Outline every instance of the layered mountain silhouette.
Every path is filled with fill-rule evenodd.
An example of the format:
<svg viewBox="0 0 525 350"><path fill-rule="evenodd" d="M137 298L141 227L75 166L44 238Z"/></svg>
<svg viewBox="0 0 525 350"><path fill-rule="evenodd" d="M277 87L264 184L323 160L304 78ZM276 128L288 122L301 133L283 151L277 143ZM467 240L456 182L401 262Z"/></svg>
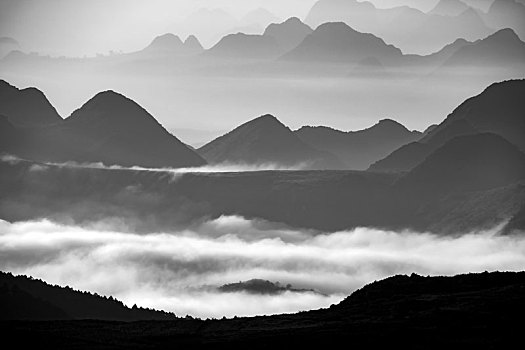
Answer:
<svg viewBox="0 0 525 350"><path fill-rule="evenodd" d="M447 16L457 16L470 8L469 6L460 0L440 0L432 10L428 12L429 14Z"/></svg>
<svg viewBox="0 0 525 350"><path fill-rule="evenodd" d="M409 186L420 194L424 192L435 194L458 191L480 191L505 186L516 182L525 179L525 154L514 145L500 136L490 133L481 133L453 138L428 156L410 172L398 181L398 186Z"/></svg>
<svg viewBox="0 0 525 350"><path fill-rule="evenodd" d="M377 348L394 347L419 348L423 343L427 349L459 348L468 347L483 348L514 347L520 340L520 321L525 308L523 293L525 286L525 274L521 272L486 272L479 274L458 275L451 277L426 277L415 274L394 276L371 283L356 291L340 303L325 309L273 316L216 320L180 319L167 321L137 322L66 321L49 323L43 322L7 322L3 324L5 342L15 342L24 348L39 346L45 338L46 343L66 348L71 346L94 349L107 349L109 344L128 349L142 349L146 345L155 348L170 346L210 348L226 347L234 349L280 347L336 347L348 340L348 334L352 334L352 345Z"/></svg>
<svg viewBox="0 0 525 350"><path fill-rule="evenodd" d="M39 89L33 88L19 89L11 85L4 80L0 80L0 115L6 116L13 125L22 126L29 126L46 125L58 123L62 121L62 119L43 93Z"/></svg>
<svg viewBox="0 0 525 350"><path fill-rule="evenodd" d="M29 96L43 103L59 121L48 125L37 127L34 122L32 127L16 128L17 124L11 122L12 118L1 122L7 126L9 122L13 135L2 151L12 153L32 160L61 162L72 161L83 163L101 162L107 165L158 167L188 167L204 165L205 161L192 150L167 131L145 110L133 101L113 91L106 91L98 94L64 120L60 118L44 98L42 93L35 89L31 89ZM16 113L11 111L7 113L16 116L27 116L25 120L34 120L40 116L41 110L33 110L40 105L25 102L13 109L27 114ZM8 86L9 91L19 91L12 87ZM27 98L26 93L22 90L22 98ZM31 108L26 112L25 107Z"/></svg>
<svg viewBox="0 0 525 350"><path fill-rule="evenodd" d="M482 14L483 18L487 24L494 28L506 28L510 27L517 32L522 40L525 40L525 24L523 20L525 17L525 3L514 0L495 0L490 7L486 14Z"/></svg>
<svg viewBox="0 0 525 350"><path fill-rule="evenodd" d="M141 54L156 55L183 55L202 53L204 50L200 42L194 35L190 35L184 42L177 36L171 33L169 33L156 37L145 49L140 52Z"/></svg>
<svg viewBox="0 0 525 350"><path fill-rule="evenodd" d="M43 281L24 276L17 276L0 271L0 303L1 307L0 320L76 320L89 319L117 321L162 320L176 320L175 314L135 307L130 308L112 297L106 297L86 292L77 291L70 288L47 284Z"/></svg>
<svg viewBox="0 0 525 350"><path fill-rule="evenodd" d="M280 54L281 50L280 46L274 38L270 36L260 35L253 35L241 33L231 34L224 37L214 46L208 50L207 49L206 55L215 57L235 59L249 58L252 59L265 59L277 57Z"/></svg>
<svg viewBox="0 0 525 350"><path fill-rule="evenodd" d="M525 68L525 42L521 41L520 39L512 29L507 28L500 30L486 38L461 47L446 61L446 65L453 66L461 65L463 66L474 65L484 66L489 65L494 66L507 67L511 65L518 65Z"/></svg>
<svg viewBox="0 0 525 350"><path fill-rule="evenodd" d="M296 47L309 35L313 32L312 28L300 21L300 19L293 17L282 23L274 23L269 25L266 29L263 35L272 37L279 45L284 53Z"/></svg>
<svg viewBox="0 0 525 350"><path fill-rule="evenodd" d="M317 149L326 151L335 155L344 162L347 169L358 170L365 170L373 163L383 158L388 155L394 150L404 145L420 139L422 135L420 132L410 131L400 124L390 119L385 119L370 128L353 132L345 132L325 127L304 127L294 132L301 140Z"/></svg>
<svg viewBox="0 0 525 350"><path fill-rule="evenodd" d="M365 1L360 2L356 0L320 0L313 6L305 20L308 25L315 27L327 22L342 21L359 31L372 33L382 38L387 42L393 44L409 53L433 52L458 38L464 38L468 40L474 40L487 35L491 32L477 12L471 8L455 16L447 16L432 14L427 14L415 9L406 6L383 9L376 8L372 3Z"/></svg>
<svg viewBox="0 0 525 350"><path fill-rule="evenodd" d="M417 144L411 144L400 148L384 159L372 165L369 170L378 171L402 171L411 169L422 161L436 149L448 141L457 136L489 132L499 135L518 147L521 151L525 151L525 120L523 116L525 105L522 96L525 89L525 80L511 80L491 85L479 95L469 99L456 108L441 124L430 132Z"/></svg>
<svg viewBox="0 0 525 350"><path fill-rule="evenodd" d="M273 164L285 166L299 166L311 169L339 169L343 164L332 154L318 150L305 143L287 127L272 115L264 115L240 126L229 133L218 138L198 149L199 154L210 163L216 164L220 163L263 164Z"/></svg>
<svg viewBox="0 0 525 350"><path fill-rule="evenodd" d="M401 50L391 45L387 45L383 40L371 34L358 32L346 24L341 22L336 23L326 23L321 25L311 34L304 39L301 44L281 58L290 61L339 62L352 63L356 63L370 57L374 57L384 63L396 62L400 60L402 56Z"/></svg>
<svg viewBox="0 0 525 350"><path fill-rule="evenodd" d="M10 37L0 37L0 59L6 56L9 52L20 49L20 45L17 40L14 39Z"/></svg>

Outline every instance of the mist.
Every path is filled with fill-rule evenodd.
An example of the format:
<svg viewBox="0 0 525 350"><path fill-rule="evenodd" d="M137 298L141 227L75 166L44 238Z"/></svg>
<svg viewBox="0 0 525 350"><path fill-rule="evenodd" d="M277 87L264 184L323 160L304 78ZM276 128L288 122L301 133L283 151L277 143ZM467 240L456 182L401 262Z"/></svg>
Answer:
<svg viewBox="0 0 525 350"><path fill-rule="evenodd" d="M47 220L12 223L0 220L0 270L29 275L52 283L113 296L122 300L130 306L134 304L175 312L179 316L190 315L203 318L263 315L294 312L326 307L338 302L353 291L373 281L397 274L452 275L460 273L505 270L517 271L525 265L525 238L519 235L511 237L498 235L498 228L456 236L441 237L419 232L396 232L365 228L315 236L306 231L279 228L256 220L248 220L241 217L224 216L185 230L140 235L125 233L116 226L91 224L85 227L62 225ZM276 295L257 295L245 293L223 293L216 290L221 285L258 278L292 285L296 288L312 289L316 292L287 292Z"/></svg>

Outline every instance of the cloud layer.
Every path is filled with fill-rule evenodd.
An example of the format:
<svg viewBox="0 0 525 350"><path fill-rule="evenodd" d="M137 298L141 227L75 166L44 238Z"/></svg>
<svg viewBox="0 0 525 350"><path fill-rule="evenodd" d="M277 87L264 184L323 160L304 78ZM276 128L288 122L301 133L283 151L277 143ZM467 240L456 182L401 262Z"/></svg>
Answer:
<svg viewBox="0 0 525 350"><path fill-rule="evenodd" d="M468 234L458 237L439 237L423 233L405 232L398 233L365 228L325 235L284 229L259 221L251 221L238 217L222 217L186 231L139 235L92 227L63 226L49 221L10 223L0 220L0 269L18 274L27 274L48 282L117 297L126 303L172 311L181 316L188 314L199 317L243 316L289 312L325 307L338 302L354 290L376 280L396 274L413 272L425 275L451 275L459 273L501 270L522 270L525 266L525 238L498 236L496 230ZM285 284L290 283L296 288L313 289L325 294L288 292L275 296L240 293L220 293L216 288L222 284L248 280L253 278L260 278Z"/></svg>

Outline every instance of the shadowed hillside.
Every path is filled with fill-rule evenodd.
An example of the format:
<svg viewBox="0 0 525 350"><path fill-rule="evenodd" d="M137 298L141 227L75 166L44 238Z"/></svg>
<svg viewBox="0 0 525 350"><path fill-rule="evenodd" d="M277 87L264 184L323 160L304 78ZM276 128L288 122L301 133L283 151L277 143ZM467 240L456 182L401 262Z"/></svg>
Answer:
<svg viewBox="0 0 525 350"><path fill-rule="evenodd" d="M199 154L210 163L215 164L225 163L242 164L263 164L268 163L283 166L298 166L308 169L338 169L342 167L341 162L332 154L318 150L305 143L275 117L270 115L265 115L250 121L205 145L198 150Z"/></svg>
<svg viewBox="0 0 525 350"><path fill-rule="evenodd" d="M177 318L174 314L147 309L134 307L129 309L121 302L111 297L105 297L90 293L77 291L70 288L50 285L42 281L24 276L14 276L10 273L0 272L0 307L2 311L0 315L0 320L75 320L88 319L122 321L153 320L172 320Z"/></svg>
<svg viewBox="0 0 525 350"><path fill-rule="evenodd" d="M512 80L493 84L480 94L467 100L458 107L438 126L434 128L417 144L410 144L397 150L387 157L377 162L369 168L373 171L406 171L411 169L422 161L435 150L446 142L457 136L488 132L499 135L518 147L521 151L525 151L525 101L522 96L525 89L525 80Z"/></svg>
<svg viewBox="0 0 525 350"><path fill-rule="evenodd" d="M336 346L351 338L352 345L370 347L399 346L416 349L424 345L424 349L463 348L497 348L511 346L520 340L520 321L525 309L525 273L504 273L496 272L449 277L395 276L366 286L355 292L339 304L326 309L289 315L204 321L183 319L166 322L111 323L98 321L42 322L9 322L1 325L5 332L4 341L14 340L24 346L35 345L44 340L55 348L70 348L73 343L76 348L132 349L145 347L164 348L179 345L184 346L244 348L256 348L304 346Z"/></svg>
<svg viewBox="0 0 525 350"><path fill-rule="evenodd" d="M153 116L132 100L113 91L105 91L96 95L66 119L48 126L12 129L12 139L0 151L39 161L94 163L101 162L108 165L155 167L185 167L200 166L206 163L203 159L160 125ZM38 113L30 115L37 117ZM17 110L23 110L19 106ZM7 115L11 123L11 118Z"/></svg>

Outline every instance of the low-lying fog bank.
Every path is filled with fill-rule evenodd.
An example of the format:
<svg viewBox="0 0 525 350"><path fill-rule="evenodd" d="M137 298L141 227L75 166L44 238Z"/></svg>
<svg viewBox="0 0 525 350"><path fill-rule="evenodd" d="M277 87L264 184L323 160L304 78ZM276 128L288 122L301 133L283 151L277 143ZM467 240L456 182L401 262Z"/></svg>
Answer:
<svg viewBox="0 0 525 350"><path fill-rule="evenodd" d="M272 224L238 217L225 216L182 231L140 235L125 233L116 227L103 224L86 227L60 225L47 220L15 223L0 221L0 269L18 274L26 274L52 283L114 296L131 305L135 304L174 312L182 317L187 314L201 318L244 316L283 313L326 307L341 300L354 290L376 280L396 274L451 275L460 273L502 270L521 270L525 265L525 237L498 236L499 227L483 232L474 232L454 237L443 237L417 232L395 232L364 228L312 237L311 233L281 228ZM258 294L239 292L221 292L219 286L256 278L288 284L303 291L286 290L276 294Z"/></svg>

